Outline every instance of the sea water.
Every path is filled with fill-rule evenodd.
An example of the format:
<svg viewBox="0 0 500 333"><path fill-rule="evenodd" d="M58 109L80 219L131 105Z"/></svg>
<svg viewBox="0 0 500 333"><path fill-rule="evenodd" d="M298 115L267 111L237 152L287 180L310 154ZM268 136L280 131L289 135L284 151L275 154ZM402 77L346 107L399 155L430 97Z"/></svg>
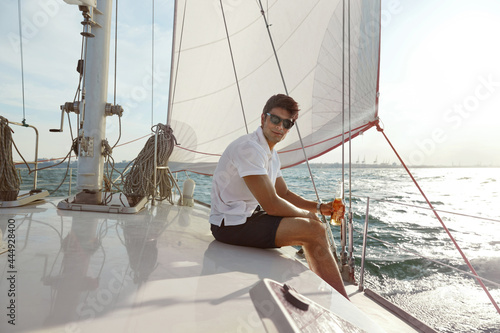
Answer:
<svg viewBox="0 0 500 333"><path fill-rule="evenodd" d="M354 235L353 239L356 269L359 274L362 241L367 205L369 199L368 228L369 237L366 257L365 286L387 298L440 332L500 332L500 316L479 284L470 274L470 270L446 231L445 226L479 275L488 280L484 282L495 301L500 303L500 168L417 168L411 170L417 182L441 218L443 225L431 210L415 184L403 168L380 168L353 168L350 176L347 168L344 172L345 199L353 214ZM342 169L329 166L312 164L313 179L322 202L333 200L342 179ZM297 167L283 170L283 175L290 189L308 199L317 199L307 167ZM196 181L195 199L209 203L211 178L194 174L178 173L180 185L187 175ZM67 169L53 169L39 174L39 187L50 190L56 189ZM69 174L65 183L53 196L68 195ZM340 228L332 225L337 245L340 245ZM24 172L22 188L31 188L32 184ZM72 170L72 193L76 191L76 170ZM113 179L119 175L115 174L109 177Z"/></svg>

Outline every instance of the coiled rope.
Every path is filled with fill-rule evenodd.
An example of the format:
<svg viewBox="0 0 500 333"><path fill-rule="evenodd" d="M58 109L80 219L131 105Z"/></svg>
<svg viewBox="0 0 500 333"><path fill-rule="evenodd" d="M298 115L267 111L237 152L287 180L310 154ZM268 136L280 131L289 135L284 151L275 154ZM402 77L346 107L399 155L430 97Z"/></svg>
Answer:
<svg viewBox="0 0 500 333"><path fill-rule="evenodd" d="M12 130L9 126L8 120L0 115L0 200L5 201L11 201L16 200L20 187L20 183L13 160L12 153Z"/></svg>
<svg viewBox="0 0 500 333"><path fill-rule="evenodd" d="M130 171L125 177L124 183L122 191L127 197L133 201L138 200L143 197L156 196L156 191L155 184L159 185L159 198L154 199L161 201L166 199L173 205L172 194L172 188L174 180L170 178L166 169L159 169L156 175L156 181L154 181L155 167L154 159L155 153L155 136L153 135L148 140L143 148L136 158ZM177 143L170 126L159 123L151 128L153 132L158 132L157 143L157 166L166 166L175 144Z"/></svg>

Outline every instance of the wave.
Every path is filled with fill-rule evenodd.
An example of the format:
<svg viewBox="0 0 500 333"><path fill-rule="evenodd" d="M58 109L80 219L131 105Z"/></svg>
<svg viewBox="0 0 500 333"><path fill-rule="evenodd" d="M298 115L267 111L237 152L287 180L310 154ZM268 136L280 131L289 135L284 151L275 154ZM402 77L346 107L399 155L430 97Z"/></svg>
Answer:
<svg viewBox="0 0 500 333"><path fill-rule="evenodd" d="M430 201L430 202L433 206L442 205L446 205L441 201ZM420 205L426 205L426 206L428 205L426 201L424 200L415 200L416 203Z"/></svg>
<svg viewBox="0 0 500 333"><path fill-rule="evenodd" d="M474 278L468 266L464 263L457 263L457 261L446 258L436 259L436 261L449 266L441 265L438 263L422 258L410 258L398 260L394 258L391 261L388 255L387 258L370 259L365 262L365 268L370 276L378 280L378 284L384 284L388 281L417 281L421 279L433 277L436 284L449 283L453 280L463 281L459 283L473 282ZM478 276L495 283L483 282L491 289L500 289L500 257L484 257L482 258L476 258L470 261ZM417 289L421 291L430 287L436 287L432 283L428 286L421 284ZM404 292L396 288L391 288L394 293ZM458 269L464 272L457 271Z"/></svg>
<svg viewBox="0 0 500 333"><path fill-rule="evenodd" d="M408 196L396 195L387 195L382 198L378 199L378 198L371 199L374 201L386 202L391 203L392 201L396 201L408 199L409 198Z"/></svg>
<svg viewBox="0 0 500 333"><path fill-rule="evenodd" d="M500 257L480 257L469 260L472 266L473 266L477 274L481 277L496 283L500 284ZM459 268L465 271L470 272L469 268L465 263L461 265L460 264ZM499 286L489 283L486 280L485 284L496 288L500 288Z"/></svg>
<svg viewBox="0 0 500 333"><path fill-rule="evenodd" d="M376 226L381 225L385 225L386 223L383 219L370 213L368 217L368 221L369 225ZM366 216L365 212L358 212L354 211L353 214L353 221L364 225L365 218Z"/></svg>
<svg viewBox="0 0 500 333"><path fill-rule="evenodd" d="M462 332L497 332L500 324L500 318L490 304L484 303L484 293L471 282L465 283L461 280L456 278L430 276L416 281L390 281L388 288L389 292L382 292L381 294L404 309L420 318L424 318L425 322L439 332L453 333Z"/></svg>
<svg viewBox="0 0 500 333"><path fill-rule="evenodd" d="M391 280L395 279L408 281L415 280L435 274L437 270L437 265L422 258L413 258L400 261L390 261L382 259L376 260L370 260L365 263L365 267L371 274L379 279L387 280L387 279Z"/></svg>

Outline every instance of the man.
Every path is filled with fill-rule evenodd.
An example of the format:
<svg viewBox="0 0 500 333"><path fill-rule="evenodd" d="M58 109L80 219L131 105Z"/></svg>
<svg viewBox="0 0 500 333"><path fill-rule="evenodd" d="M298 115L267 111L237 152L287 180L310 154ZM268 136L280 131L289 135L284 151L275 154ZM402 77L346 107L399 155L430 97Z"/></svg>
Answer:
<svg viewBox="0 0 500 333"><path fill-rule="evenodd" d="M332 203L321 204L305 199L289 190L281 174L279 158L274 148L276 144L284 139L298 117L299 108L296 102L289 96L279 94L273 96L267 101L261 116L261 126L254 132L239 138L230 144L223 153L213 176L212 193L212 205L210 219L212 233L217 240L228 244L265 248L275 248L284 246L297 245L302 247L311 270L317 274L345 297L348 298L336 263L330 250L325 230L325 225L320 222L317 213L328 215L334 213Z"/></svg>

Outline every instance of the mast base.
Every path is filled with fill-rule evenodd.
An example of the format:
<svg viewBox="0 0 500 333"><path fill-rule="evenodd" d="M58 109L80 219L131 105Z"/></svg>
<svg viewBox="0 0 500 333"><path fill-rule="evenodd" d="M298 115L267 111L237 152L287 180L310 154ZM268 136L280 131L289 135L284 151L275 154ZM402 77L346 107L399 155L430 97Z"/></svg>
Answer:
<svg viewBox="0 0 500 333"><path fill-rule="evenodd" d="M74 203L83 204L97 205L101 204L102 200L100 191L95 191L83 190L83 191L76 194L74 198Z"/></svg>
<svg viewBox="0 0 500 333"><path fill-rule="evenodd" d="M130 206L127 197L122 193L115 193L99 192L99 198L102 194L105 199L105 204L100 200L96 203L77 201L78 196L84 192L81 192L74 196L59 202L57 207L62 210L83 211L89 211L105 213L110 213L133 214L137 213L143 209L148 201L148 197L144 197L138 201L134 206ZM97 197L88 196L93 200ZM80 198L88 198L85 196L80 196Z"/></svg>

